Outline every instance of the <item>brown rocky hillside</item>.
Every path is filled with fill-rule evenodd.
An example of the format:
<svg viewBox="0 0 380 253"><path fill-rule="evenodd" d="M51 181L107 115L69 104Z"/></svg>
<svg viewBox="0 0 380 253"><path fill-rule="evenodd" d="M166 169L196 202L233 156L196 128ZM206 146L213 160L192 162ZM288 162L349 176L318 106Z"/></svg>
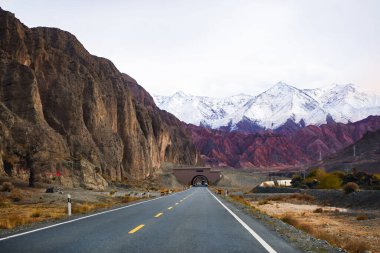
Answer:
<svg viewBox="0 0 380 253"><path fill-rule="evenodd" d="M39 181L60 180L63 185L81 186L89 188L103 188L109 180L144 179L158 169L163 161L184 164L195 164L198 158L195 147L180 126L180 122L172 115L157 108L148 93L144 90L130 77L119 72L110 60L91 55L73 35L60 29L43 27L29 28L24 25L11 13L0 9L0 174L7 174L27 180L31 176L32 182Z"/></svg>

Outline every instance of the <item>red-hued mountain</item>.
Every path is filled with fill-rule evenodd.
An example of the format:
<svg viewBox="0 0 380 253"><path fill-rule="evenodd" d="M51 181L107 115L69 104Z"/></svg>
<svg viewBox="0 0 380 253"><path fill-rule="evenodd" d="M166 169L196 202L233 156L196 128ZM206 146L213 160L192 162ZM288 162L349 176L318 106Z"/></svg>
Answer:
<svg viewBox="0 0 380 253"><path fill-rule="evenodd" d="M348 124L338 123L325 124L320 126L308 126L297 131L294 135L290 135L291 142L300 148L306 155L312 159L318 159L320 151L323 157L333 154L354 143L359 140L368 132L372 132L380 129L380 116L371 116L363 120Z"/></svg>
<svg viewBox="0 0 380 253"><path fill-rule="evenodd" d="M228 166L238 168L267 167L286 167L311 163L319 158L319 152L324 157L335 153L354 143L360 139L368 132L375 131L380 128L380 116L371 116L358 122L345 124L333 122L319 126L308 126L295 131L293 127L289 132L284 128L279 130L279 132L269 131L264 131L254 134L250 134L239 132L230 132L218 130L214 130L191 125L187 127L191 134L193 141L199 150L204 161L211 166Z"/></svg>
<svg viewBox="0 0 380 253"><path fill-rule="evenodd" d="M359 171L364 171L370 173L380 173L380 130L373 132L367 132L360 140L338 152L327 157L323 159L323 163L319 163L315 166L323 166L326 170L330 171L335 170L350 170L355 168Z"/></svg>
<svg viewBox="0 0 380 253"><path fill-rule="evenodd" d="M284 136L269 132L251 134L247 134L240 132L230 132L210 129L189 125L188 128L190 130L193 141L197 147L201 154L202 159L208 164L212 166L222 166L240 168L265 167L276 166L290 166L299 165L308 162L309 158L297 146L290 142L290 139Z"/></svg>

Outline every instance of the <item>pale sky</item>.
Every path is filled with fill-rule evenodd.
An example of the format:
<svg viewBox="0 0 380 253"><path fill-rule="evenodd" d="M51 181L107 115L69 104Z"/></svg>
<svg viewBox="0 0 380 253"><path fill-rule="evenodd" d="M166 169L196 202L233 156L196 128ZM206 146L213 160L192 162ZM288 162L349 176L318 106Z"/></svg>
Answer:
<svg viewBox="0 0 380 253"><path fill-rule="evenodd" d="M368 90L380 93L380 1L374 0L216 0L112 0L105 1L90 0L0 0L0 6L4 9L12 12L28 27L43 26L56 27L73 33L82 43L90 53L110 59L120 71L130 75L152 94L170 95L179 90L192 94L218 97L244 93L254 95L281 81L302 88L314 88L337 83L341 84L354 83Z"/></svg>

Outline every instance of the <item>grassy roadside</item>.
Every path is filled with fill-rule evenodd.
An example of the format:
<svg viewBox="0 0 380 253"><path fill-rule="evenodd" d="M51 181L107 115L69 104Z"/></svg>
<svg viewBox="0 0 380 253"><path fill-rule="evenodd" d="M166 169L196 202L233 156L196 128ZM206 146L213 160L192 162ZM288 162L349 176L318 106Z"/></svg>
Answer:
<svg viewBox="0 0 380 253"><path fill-rule="evenodd" d="M325 241L335 247L343 249L351 253L358 253L369 252L373 249L365 242L354 237L356 236L350 237L341 236L330 232L327 226L324 230L319 226L314 225L315 220L309 217L300 217L292 213L288 213L277 215L264 211L266 210L260 207L266 205L275 208L280 208L277 203L281 201L292 201L305 203L309 203L313 201L313 197L308 195L300 194L295 194L288 196L274 196L271 198L254 202L250 199L240 195L230 195L227 197L220 195L226 200L235 204L241 207L249 214L262 221L290 241L295 243L296 246L308 252L331 252L328 248L323 246L319 242L314 245L303 245L302 241ZM327 210L319 210L315 209L313 212L317 215L323 214ZM303 236L303 234L309 235L312 239ZM298 230L303 233L297 233L294 229ZM329 212L337 212L335 209ZM219 193L216 189L214 193ZM294 227L292 229L288 225ZM366 216L363 217L365 221Z"/></svg>
<svg viewBox="0 0 380 253"><path fill-rule="evenodd" d="M72 215L78 215L90 213L148 199L153 197L166 195L181 190L179 189L158 189L157 191L148 193L141 190L123 189L112 189L108 191L97 192L81 189L73 189L65 191L65 194L59 194L58 192L50 193L45 193L46 188L41 187L32 188L16 186L8 182L0 186L0 230L9 230L23 226L41 222L58 220L67 218L67 193L71 192L73 197L72 202Z"/></svg>

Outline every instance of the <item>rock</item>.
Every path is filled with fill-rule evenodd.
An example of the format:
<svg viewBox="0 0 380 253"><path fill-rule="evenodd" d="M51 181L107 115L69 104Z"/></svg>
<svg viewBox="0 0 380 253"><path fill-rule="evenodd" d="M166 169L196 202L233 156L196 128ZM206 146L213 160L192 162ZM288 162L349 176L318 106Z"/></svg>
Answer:
<svg viewBox="0 0 380 253"><path fill-rule="evenodd" d="M81 182L83 187L88 189L95 190L104 190L108 185L107 181L104 179L100 173L100 169L96 168L96 166L85 159L81 159L80 162L80 169L82 178Z"/></svg>
<svg viewBox="0 0 380 253"><path fill-rule="evenodd" d="M119 72L110 60L91 55L73 35L60 29L41 27L29 29L10 13L0 9L0 133L2 137L0 147L11 165L16 177L35 175L35 180L40 181L59 171L62 175L58 180L64 185L76 186L81 185L88 188L103 189L107 184L106 180L121 181L128 179L142 180L159 170L162 162L169 162L183 164L194 164L198 162L198 154L188 135L181 127L181 123L172 115L157 108L148 93L129 76Z"/></svg>
<svg viewBox="0 0 380 253"><path fill-rule="evenodd" d="M54 187L49 187L46 189L46 193L54 193Z"/></svg>

